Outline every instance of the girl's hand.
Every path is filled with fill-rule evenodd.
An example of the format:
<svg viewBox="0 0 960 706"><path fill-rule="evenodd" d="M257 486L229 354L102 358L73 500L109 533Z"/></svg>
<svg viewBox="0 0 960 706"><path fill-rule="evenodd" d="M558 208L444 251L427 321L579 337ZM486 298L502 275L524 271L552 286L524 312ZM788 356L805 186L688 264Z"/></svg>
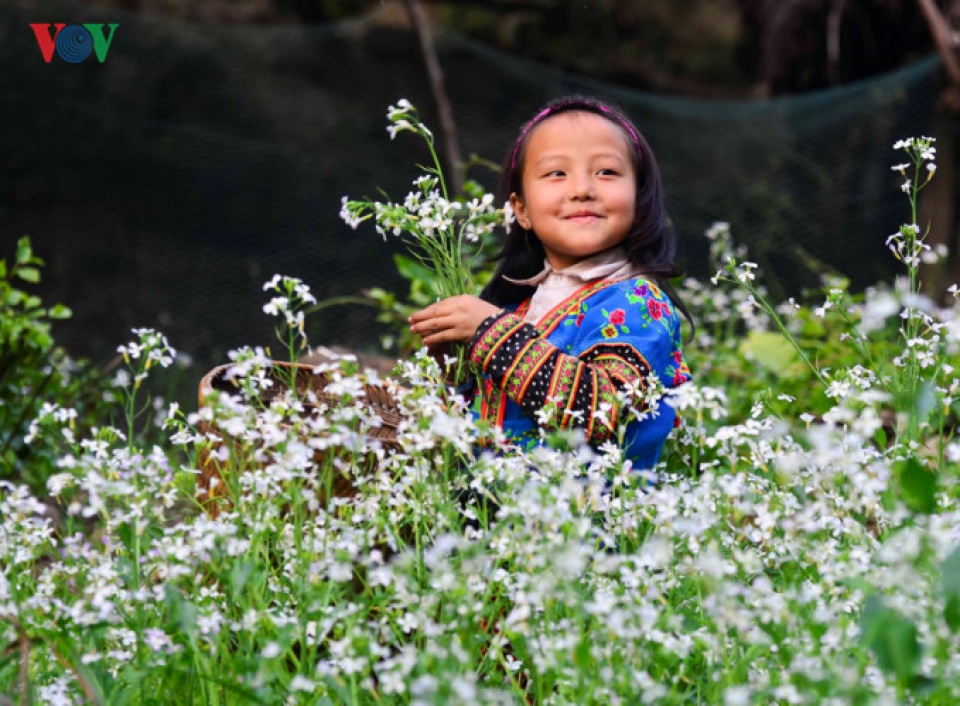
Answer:
<svg viewBox="0 0 960 706"><path fill-rule="evenodd" d="M500 311L498 307L471 295L461 295L442 300L425 308L409 317L412 332L420 334L425 345L430 346L450 342L470 342L479 325L488 317Z"/></svg>

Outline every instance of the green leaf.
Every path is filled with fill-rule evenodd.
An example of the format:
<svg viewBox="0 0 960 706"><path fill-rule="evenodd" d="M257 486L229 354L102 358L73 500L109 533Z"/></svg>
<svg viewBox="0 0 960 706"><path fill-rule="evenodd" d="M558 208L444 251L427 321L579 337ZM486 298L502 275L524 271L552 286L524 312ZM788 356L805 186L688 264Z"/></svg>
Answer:
<svg viewBox="0 0 960 706"><path fill-rule="evenodd" d="M168 584L165 588L165 601L169 619L167 628L169 632L180 632L192 637L196 629L197 615L197 610L195 606L186 600L179 590Z"/></svg>
<svg viewBox="0 0 960 706"><path fill-rule="evenodd" d="M425 266L414 258L400 254L395 254L394 260L397 271L405 278L412 281L433 281L434 277L432 272Z"/></svg>
<svg viewBox="0 0 960 706"><path fill-rule="evenodd" d="M574 664L581 669L587 669L592 665L591 642L589 639L582 639L575 648L574 657Z"/></svg>
<svg viewBox="0 0 960 706"><path fill-rule="evenodd" d="M928 421L931 411L937 407L936 392L936 388L934 384L931 380L924 380L921 385L913 402L913 412L916 416L918 425L922 425Z"/></svg>
<svg viewBox="0 0 960 706"><path fill-rule="evenodd" d="M907 506L916 513L929 514L935 512L937 507L936 496L938 488L938 476L924 467L914 456L904 461L899 461L894 464L894 469L900 481L902 498Z"/></svg>
<svg viewBox="0 0 960 706"><path fill-rule="evenodd" d="M0 259L0 280L7 278L7 265L5 259Z"/></svg>
<svg viewBox="0 0 960 706"><path fill-rule="evenodd" d="M941 574L941 583L944 596L944 617L947 624L954 633L960 631L960 545L944 561Z"/></svg>
<svg viewBox="0 0 960 706"><path fill-rule="evenodd" d="M35 283L39 282L40 277L38 269L30 267L17 268L16 273L19 278L30 283Z"/></svg>
<svg viewBox="0 0 960 706"><path fill-rule="evenodd" d="M886 605L879 596L870 596L865 603L861 617L861 643L866 645L874 654L880 667L886 672L894 675L902 682L908 682L915 674L922 655L917 629L914 622L896 610Z"/></svg>
<svg viewBox="0 0 960 706"><path fill-rule="evenodd" d="M67 319L72 316L72 312L70 308L62 304L57 304L48 310L48 316L52 319Z"/></svg>
<svg viewBox="0 0 960 706"><path fill-rule="evenodd" d="M248 585L262 582L264 572L252 562L242 561L234 565L231 569L229 577L229 588L231 599L237 603L241 601Z"/></svg>
<svg viewBox="0 0 960 706"><path fill-rule="evenodd" d="M880 449L885 449L887 445L887 435L884 429L881 427L877 429L874 435L874 440L877 444Z"/></svg>
<svg viewBox="0 0 960 706"><path fill-rule="evenodd" d="M800 335L808 339L822 339L826 334L826 328L818 317L806 317L801 319Z"/></svg>
<svg viewBox="0 0 960 706"><path fill-rule="evenodd" d="M800 361L795 350L789 342L779 333L754 331L749 333L741 343L738 349L740 354L772 372L783 375L795 364Z"/></svg>
<svg viewBox="0 0 960 706"><path fill-rule="evenodd" d="M21 265L30 263L32 256L32 250L29 238L25 236L19 239L17 244L16 263Z"/></svg>

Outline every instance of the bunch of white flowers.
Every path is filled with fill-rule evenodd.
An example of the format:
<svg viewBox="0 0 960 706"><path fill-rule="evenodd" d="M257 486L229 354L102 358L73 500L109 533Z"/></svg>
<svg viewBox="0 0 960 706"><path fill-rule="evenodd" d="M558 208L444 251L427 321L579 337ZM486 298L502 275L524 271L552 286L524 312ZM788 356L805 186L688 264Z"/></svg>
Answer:
<svg viewBox="0 0 960 706"><path fill-rule="evenodd" d="M388 108L388 131L392 140L399 132L410 131L424 138L434 164L413 181L414 190L408 193L402 203L342 198L340 216L350 226L355 229L366 220L373 219L376 229L385 239L388 234L407 237L416 256L436 277L437 290L441 297L477 293L470 260L477 245L499 225L509 227L510 217L507 205L495 206L493 194L480 194L468 201L451 198L435 148L433 135L420 120L415 107L404 98Z"/></svg>

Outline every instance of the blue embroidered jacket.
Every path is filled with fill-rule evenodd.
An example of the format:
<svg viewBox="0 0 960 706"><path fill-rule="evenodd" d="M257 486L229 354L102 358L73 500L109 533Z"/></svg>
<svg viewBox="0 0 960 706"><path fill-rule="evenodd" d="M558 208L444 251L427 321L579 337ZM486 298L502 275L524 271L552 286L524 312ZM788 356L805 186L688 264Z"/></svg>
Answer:
<svg viewBox="0 0 960 706"><path fill-rule="evenodd" d="M548 429L581 428L589 444L596 446L608 440L618 441L620 424L626 419L616 392L632 381L644 389L652 372L667 389L690 380L690 372L681 352L680 318L671 300L652 282L642 278L617 281L602 280L586 285L545 315L535 326L522 321L528 301L513 311L504 310L482 322L469 347L470 360L482 375L480 416L502 428L511 441L527 446L539 443L538 416ZM642 420L629 418L623 441L625 456L633 461L634 470L652 468L658 460L667 436L678 421L675 409L662 399L657 413Z"/></svg>

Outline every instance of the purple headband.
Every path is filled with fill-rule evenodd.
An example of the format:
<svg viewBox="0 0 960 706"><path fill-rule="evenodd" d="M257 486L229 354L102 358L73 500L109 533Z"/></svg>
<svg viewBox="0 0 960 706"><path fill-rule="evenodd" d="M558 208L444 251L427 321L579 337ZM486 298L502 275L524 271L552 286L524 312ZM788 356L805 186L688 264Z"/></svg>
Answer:
<svg viewBox="0 0 960 706"><path fill-rule="evenodd" d="M585 112L597 112L614 121L629 133L635 144L638 154L642 156L639 136L633 127L623 118L604 105L585 102L572 101L550 106L537 113L525 126L518 137L511 155L511 169L515 169L519 148L528 132L543 120L553 114L581 110Z"/></svg>

